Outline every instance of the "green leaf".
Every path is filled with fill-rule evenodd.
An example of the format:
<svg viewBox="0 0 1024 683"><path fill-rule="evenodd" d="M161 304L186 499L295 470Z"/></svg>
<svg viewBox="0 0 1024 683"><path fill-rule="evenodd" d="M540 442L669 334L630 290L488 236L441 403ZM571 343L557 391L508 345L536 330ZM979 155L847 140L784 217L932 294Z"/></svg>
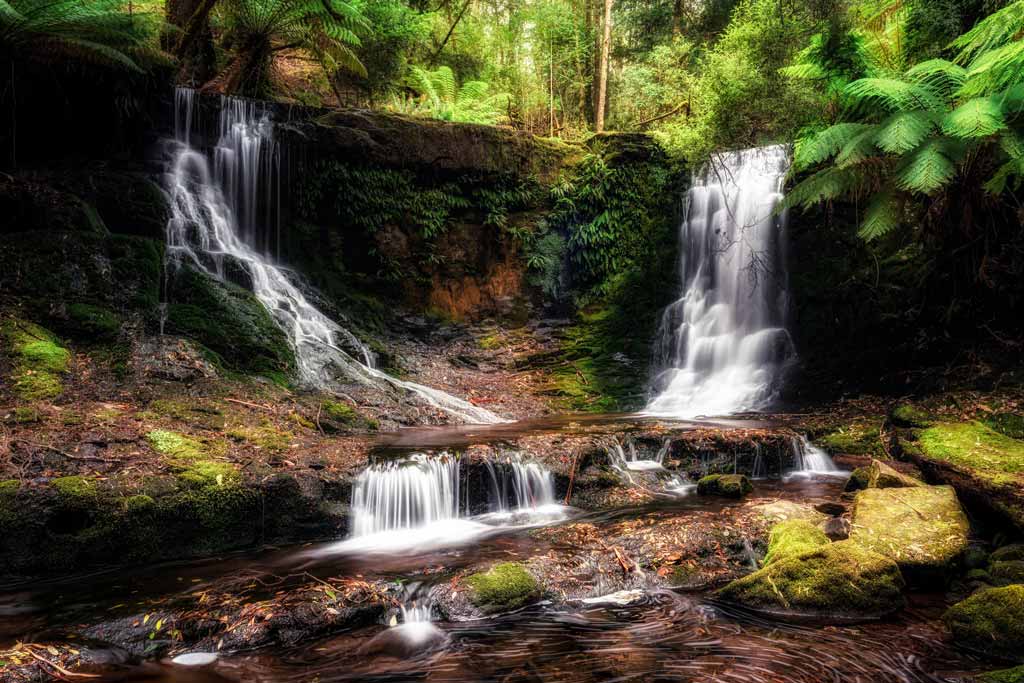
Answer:
<svg viewBox="0 0 1024 683"><path fill-rule="evenodd" d="M965 139L983 138L993 135L1006 128L1006 124L1003 118L1000 103L993 98L984 97L970 100L962 104L943 118L942 123L942 131L950 136Z"/></svg>
<svg viewBox="0 0 1024 683"><path fill-rule="evenodd" d="M901 197L893 193L885 192L877 195L872 199L865 213L864 219L861 223L858 234L864 241L870 241L887 235L901 224L904 203Z"/></svg>
<svg viewBox="0 0 1024 683"><path fill-rule="evenodd" d="M899 187L905 190L930 195L935 193L948 183L954 176L956 172L955 166L948 156L946 147L940 139L934 139L909 156L896 175L896 182Z"/></svg>
<svg viewBox="0 0 1024 683"><path fill-rule="evenodd" d="M839 123L813 135L799 139L795 144L793 166L797 171L806 169L816 165L836 155L851 141L864 131L873 128L869 124L855 123Z"/></svg>
<svg viewBox="0 0 1024 683"><path fill-rule="evenodd" d="M915 148L923 142L935 128L935 119L931 113L922 111L912 111L895 114L881 124L874 140L880 149L895 154L902 154Z"/></svg>

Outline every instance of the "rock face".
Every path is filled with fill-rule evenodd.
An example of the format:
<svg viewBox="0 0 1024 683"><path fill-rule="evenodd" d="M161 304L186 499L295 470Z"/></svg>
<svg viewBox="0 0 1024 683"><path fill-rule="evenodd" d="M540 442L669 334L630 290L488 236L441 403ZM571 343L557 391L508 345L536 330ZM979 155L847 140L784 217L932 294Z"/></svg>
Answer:
<svg viewBox="0 0 1024 683"><path fill-rule="evenodd" d="M742 498L754 489L746 475L726 474L716 474L703 477L698 483L698 494L719 496L733 498Z"/></svg>
<svg viewBox="0 0 1024 683"><path fill-rule="evenodd" d="M956 645L976 652L1017 661L1024 661L1024 585L1013 585L984 590L951 607L942 617L952 632Z"/></svg>
<svg viewBox="0 0 1024 683"><path fill-rule="evenodd" d="M868 470L868 488L901 488L923 486L922 482L907 475L903 474L895 469L876 459L877 460L873 460Z"/></svg>
<svg viewBox="0 0 1024 683"><path fill-rule="evenodd" d="M763 562L765 567L775 562L814 550L829 543L829 539L823 531L809 522L801 520L790 520L775 525L770 533L768 550Z"/></svg>
<svg viewBox="0 0 1024 683"><path fill-rule="evenodd" d="M891 559L871 551L852 541L825 544L814 550L779 560L752 574L732 582L715 594L719 599L771 614L799 618L846 621L875 619L901 609L904 604L902 590L904 583L898 567Z"/></svg>
<svg viewBox="0 0 1024 683"><path fill-rule="evenodd" d="M968 546L969 523L952 486L920 486L908 488L868 489L857 494L854 505L850 541L895 560L909 580L916 581L945 576Z"/></svg>

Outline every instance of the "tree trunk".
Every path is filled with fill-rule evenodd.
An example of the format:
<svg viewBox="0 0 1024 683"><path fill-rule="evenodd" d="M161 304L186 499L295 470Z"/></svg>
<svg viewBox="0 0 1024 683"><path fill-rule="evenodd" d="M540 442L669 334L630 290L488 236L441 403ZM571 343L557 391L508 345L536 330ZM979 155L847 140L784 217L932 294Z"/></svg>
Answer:
<svg viewBox="0 0 1024 683"><path fill-rule="evenodd" d="M601 133L604 129L605 113L606 106L610 43L611 35L611 13L613 0L604 0L604 8L601 45L597 80L598 78L595 111L595 132Z"/></svg>
<svg viewBox="0 0 1024 683"><path fill-rule="evenodd" d="M208 16L217 0L168 0L166 4L166 18L168 23L181 30L177 33L164 37L164 49L176 54L180 60L179 82L194 86L202 85L215 76L215 56L212 33L209 26Z"/></svg>

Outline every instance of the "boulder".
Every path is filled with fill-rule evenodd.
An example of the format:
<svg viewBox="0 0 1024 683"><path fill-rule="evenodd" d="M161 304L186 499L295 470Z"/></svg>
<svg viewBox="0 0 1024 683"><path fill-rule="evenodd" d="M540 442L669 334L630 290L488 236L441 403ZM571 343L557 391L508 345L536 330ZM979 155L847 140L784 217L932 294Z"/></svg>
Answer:
<svg viewBox="0 0 1024 683"><path fill-rule="evenodd" d="M814 550L829 543L829 539L823 531L809 522L802 520L792 520L779 523L772 527L769 538L769 546L763 562L764 567L780 560Z"/></svg>
<svg viewBox="0 0 1024 683"><path fill-rule="evenodd" d="M868 475L868 488L895 488L916 487L924 485L921 481L907 475L903 474L886 464L876 459L870 464Z"/></svg>
<svg viewBox="0 0 1024 683"><path fill-rule="evenodd" d="M536 579L520 563L509 562L496 565L487 571L470 575L464 580L470 589L470 602L485 613L494 613L517 609L540 598L542 591Z"/></svg>
<svg viewBox="0 0 1024 683"><path fill-rule="evenodd" d="M766 519L772 522L779 522L797 519L817 524L825 521L828 517L809 504L783 500L778 500L767 503L758 504L752 507Z"/></svg>
<svg viewBox="0 0 1024 683"><path fill-rule="evenodd" d="M911 428L920 428L929 426L934 420L934 417L926 411L908 402L899 402L889 411L889 418L892 423L898 427Z"/></svg>
<svg viewBox="0 0 1024 683"><path fill-rule="evenodd" d="M699 479L697 490L699 495L710 495L734 498L742 498L754 489L746 475L734 474L713 474Z"/></svg>
<svg viewBox="0 0 1024 683"><path fill-rule="evenodd" d="M867 467L858 467L852 471L848 480L843 490L849 492L857 491L868 488L870 477L870 469Z"/></svg>
<svg viewBox="0 0 1024 683"><path fill-rule="evenodd" d="M983 590L954 605L944 614L943 619L951 631L957 646L982 654L1017 661L1024 661L1024 585L1017 585Z"/></svg>
<svg viewBox="0 0 1024 683"><path fill-rule="evenodd" d="M892 560L851 541L824 544L814 550L775 561L762 569L727 585L714 595L721 600L773 615L822 620L849 621L870 620L889 615L904 606L902 591L904 583L898 567Z"/></svg>
<svg viewBox="0 0 1024 683"><path fill-rule="evenodd" d="M919 486L907 488L873 488L858 492L854 503L850 541L895 560L910 581L924 580L948 575L950 569L968 547L969 522L951 486Z"/></svg>
<svg viewBox="0 0 1024 683"><path fill-rule="evenodd" d="M993 551L989 559L993 562L1012 561L1020 561L1024 560L1024 544L1011 544L999 548Z"/></svg>
<svg viewBox="0 0 1024 683"><path fill-rule="evenodd" d="M840 517L834 517L827 520L819 527L827 537L833 541L845 540L849 537L851 526L849 519Z"/></svg>
<svg viewBox="0 0 1024 683"><path fill-rule="evenodd" d="M991 563L988 570L990 575L999 584L1024 583L1024 561L1018 560L1008 560L1006 561L995 561Z"/></svg>

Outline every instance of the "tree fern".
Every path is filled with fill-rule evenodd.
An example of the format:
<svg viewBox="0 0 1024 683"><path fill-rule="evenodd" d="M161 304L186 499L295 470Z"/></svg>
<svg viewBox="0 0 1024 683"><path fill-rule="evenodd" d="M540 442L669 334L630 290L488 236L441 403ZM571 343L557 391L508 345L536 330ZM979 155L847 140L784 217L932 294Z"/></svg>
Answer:
<svg viewBox="0 0 1024 683"><path fill-rule="evenodd" d="M880 149L886 152L894 154L902 154L915 148L923 142L932 132L936 126L935 116L931 112L922 111L897 112L879 125L875 134L875 142Z"/></svg>
<svg viewBox="0 0 1024 683"><path fill-rule="evenodd" d="M967 101L959 106L942 119L942 128L944 133L953 137L965 139L981 138L993 135L1007 128L1000 102L994 98L988 97L979 97Z"/></svg>
<svg viewBox="0 0 1024 683"><path fill-rule="evenodd" d="M893 192L884 192L873 197L866 211L857 234L866 241L871 241L887 235L896 229L901 223L905 203L904 198Z"/></svg>
<svg viewBox="0 0 1024 683"><path fill-rule="evenodd" d="M816 165L833 157L861 133L872 128L869 124L857 123L839 123L810 136L799 139L795 144L793 164L795 170L803 170Z"/></svg>
<svg viewBox="0 0 1024 683"><path fill-rule="evenodd" d="M495 124L503 118L508 99L505 93L490 93L490 83L482 81L468 81L459 86L453 71L448 66L442 66L432 72L417 66L411 66L407 82L408 87L416 93L417 97L413 98L404 97L393 100L391 108L406 113L452 121L474 123Z"/></svg>
<svg viewBox="0 0 1024 683"><path fill-rule="evenodd" d="M806 178L787 193L783 201L783 208L789 208L799 206L808 207L826 201L831 201L856 192L862 183L863 177L856 169L848 168L828 167Z"/></svg>
<svg viewBox="0 0 1024 683"><path fill-rule="evenodd" d="M864 78L850 83L843 91L853 110L870 110L879 106L891 112L913 109L935 110L943 107L943 99L932 87L925 83L916 83L896 78Z"/></svg>
<svg viewBox="0 0 1024 683"><path fill-rule="evenodd" d="M933 139L904 158L895 176L896 185L905 190L929 195L935 193L950 181L956 173L955 165L948 155L950 151L942 139Z"/></svg>
<svg viewBox="0 0 1024 683"><path fill-rule="evenodd" d="M848 141L835 157L835 163L837 167L844 168L862 163L875 155L877 148L875 142L877 135L877 129L872 125Z"/></svg>

